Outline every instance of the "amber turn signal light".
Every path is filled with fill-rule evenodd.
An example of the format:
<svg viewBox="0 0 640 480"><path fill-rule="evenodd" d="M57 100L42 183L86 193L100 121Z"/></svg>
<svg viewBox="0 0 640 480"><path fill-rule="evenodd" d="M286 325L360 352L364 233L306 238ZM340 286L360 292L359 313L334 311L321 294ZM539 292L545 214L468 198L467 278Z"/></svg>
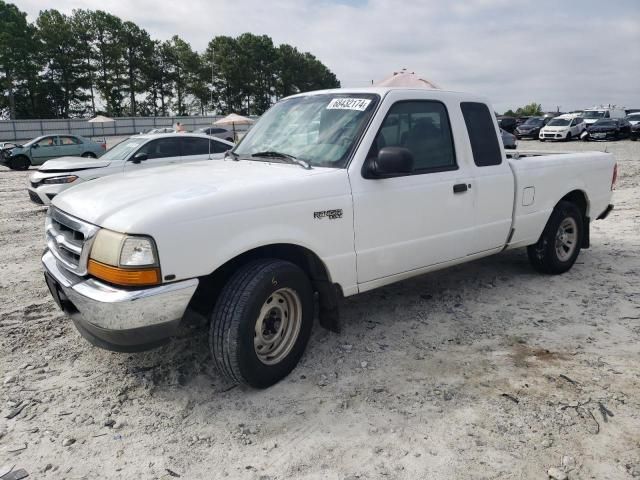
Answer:
<svg viewBox="0 0 640 480"><path fill-rule="evenodd" d="M124 286L145 286L156 285L160 283L160 269L156 267L139 269L121 268L108 265L90 259L88 263L88 273L97 278L113 284Z"/></svg>

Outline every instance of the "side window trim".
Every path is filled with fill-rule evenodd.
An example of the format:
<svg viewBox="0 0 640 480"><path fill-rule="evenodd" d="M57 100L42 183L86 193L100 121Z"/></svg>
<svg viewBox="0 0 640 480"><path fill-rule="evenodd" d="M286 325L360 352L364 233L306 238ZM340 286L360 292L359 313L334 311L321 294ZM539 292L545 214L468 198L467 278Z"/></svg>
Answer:
<svg viewBox="0 0 640 480"><path fill-rule="evenodd" d="M390 105L380 126L374 137L374 142L381 133L389 113L397 104L406 103L435 103L440 104L443 108L449 130L451 142L451 148L453 156L453 165L427 168L416 169L411 173L390 177L395 178L451 171L459 170L459 166L455 146L455 141L449 113L447 106L443 101L434 99L407 99L403 100L398 100ZM361 170L362 177L366 179L365 171L367 162L365 161Z"/></svg>

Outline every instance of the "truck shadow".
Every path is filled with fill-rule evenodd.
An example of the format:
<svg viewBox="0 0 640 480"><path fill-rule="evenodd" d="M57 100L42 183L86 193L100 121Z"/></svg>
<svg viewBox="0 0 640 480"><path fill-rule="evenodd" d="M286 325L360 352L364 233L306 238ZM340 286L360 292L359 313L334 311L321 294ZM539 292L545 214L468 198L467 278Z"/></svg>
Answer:
<svg viewBox="0 0 640 480"><path fill-rule="evenodd" d="M341 302L341 320L343 329L341 334L334 334L323 329L316 323L306 353L299 366L291 375L300 375L299 370L306 370L308 375L312 376L333 358L330 352L355 336L364 344L370 343L377 334L373 330L377 325L385 328L388 336L399 335L404 326L396 321L398 316L404 316L404 310L410 311L454 308L465 301L465 292L499 288L501 284L523 282L532 277L540 277L530 267L524 250L515 250L443 270L430 273L345 299ZM136 377L144 377L160 389L171 386L185 386L198 377L205 377L214 391L225 392L234 386L220 375L212 365L208 344L208 329L205 325L193 323L182 328L177 337L168 344L152 351L130 354L122 365L126 373Z"/></svg>

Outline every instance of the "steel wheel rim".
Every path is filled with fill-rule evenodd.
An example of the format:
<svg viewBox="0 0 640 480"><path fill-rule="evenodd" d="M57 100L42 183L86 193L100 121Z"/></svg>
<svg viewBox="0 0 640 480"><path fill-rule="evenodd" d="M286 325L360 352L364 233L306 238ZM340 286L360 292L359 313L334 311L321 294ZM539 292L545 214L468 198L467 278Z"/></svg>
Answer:
<svg viewBox="0 0 640 480"><path fill-rule="evenodd" d="M254 350L259 360L266 365L273 365L282 361L291 351L299 335L302 321L302 303L298 294L294 290L287 288L281 288L270 294L261 308L255 325L254 340Z"/></svg>
<svg viewBox="0 0 640 480"><path fill-rule="evenodd" d="M566 217L561 223L556 234L555 248L558 259L563 262L570 259L577 247L578 231L577 221L571 217Z"/></svg>

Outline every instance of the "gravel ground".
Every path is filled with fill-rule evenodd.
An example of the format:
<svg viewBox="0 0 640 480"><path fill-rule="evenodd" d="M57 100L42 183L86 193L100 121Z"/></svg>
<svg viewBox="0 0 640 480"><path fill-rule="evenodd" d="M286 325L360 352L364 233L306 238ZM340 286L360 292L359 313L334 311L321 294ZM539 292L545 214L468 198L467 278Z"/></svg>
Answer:
<svg viewBox="0 0 640 480"><path fill-rule="evenodd" d="M548 470L557 478L625 479L640 476L640 201L640 142L550 144L523 140L522 149L571 150L607 149L615 154L621 170L613 214L605 221L593 223L592 248L582 253L572 271L556 278L533 273L522 249L392 285L343 301L344 332L339 336L316 327L301 365L285 380L264 392L235 387L222 379L211 366L203 330L192 329L158 350L137 354L112 353L89 346L54 305L43 281L39 259L43 246L44 209L29 203L25 189L27 173L0 169L0 292L0 465L25 469L34 478L121 478L360 479L445 479L546 478Z"/></svg>

